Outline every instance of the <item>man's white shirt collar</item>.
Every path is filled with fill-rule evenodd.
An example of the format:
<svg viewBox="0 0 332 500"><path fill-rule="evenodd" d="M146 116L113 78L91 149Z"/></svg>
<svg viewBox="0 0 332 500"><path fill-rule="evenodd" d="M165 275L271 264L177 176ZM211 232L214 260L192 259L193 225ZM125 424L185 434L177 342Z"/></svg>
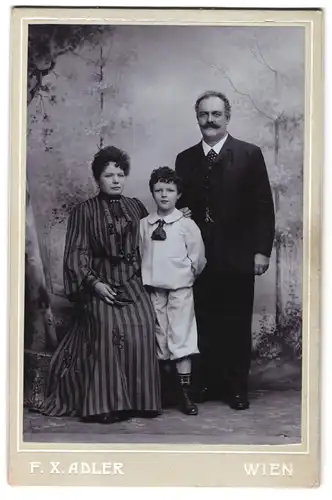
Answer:
<svg viewBox="0 0 332 500"><path fill-rule="evenodd" d="M228 135L228 132L221 140L212 147L209 145L203 140L202 141L202 145L205 156L208 154L211 149L212 149L216 152L215 153L219 154L223 146L227 139Z"/></svg>

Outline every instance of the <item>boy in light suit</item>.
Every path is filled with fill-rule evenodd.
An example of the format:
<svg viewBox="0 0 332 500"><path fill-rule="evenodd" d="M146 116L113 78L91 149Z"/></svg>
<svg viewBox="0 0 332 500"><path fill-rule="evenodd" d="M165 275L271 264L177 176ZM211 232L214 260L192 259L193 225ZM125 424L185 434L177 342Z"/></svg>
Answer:
<svg viewBox="0 0 332 500"><path fill-rule="evenodd" d="M176 203L181 195L181 182L175 171L167 167L161 167L152 172L149 184L151 192L157 206L157 210L141 220L141 242L142 274L143 284L149 288L152 302L154 306L159 325L157 333L158 349L158 357L162 364L171 361L175 363L180 387L180 410L187 415L198 415L198 408L191 399L190 391L191 381L191 356L198 354L197 339L197 332L192 287L197 276L202 272L206 263L204 246L200 231L195 222L189 218L184 217L183 213L175 208Z"/></svg>

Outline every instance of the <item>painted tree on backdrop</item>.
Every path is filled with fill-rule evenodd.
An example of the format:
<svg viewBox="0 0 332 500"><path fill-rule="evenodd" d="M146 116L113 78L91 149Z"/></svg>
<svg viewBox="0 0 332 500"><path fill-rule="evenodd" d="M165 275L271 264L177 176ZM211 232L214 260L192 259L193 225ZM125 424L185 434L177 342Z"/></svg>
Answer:
<svg viewBox="0 0 332 500"><path fill-rule="evenodd" d="M25 404L32 409L37 409L42 399L42 377L40 373L43 362L47 364L47 358L46 353L54 349L57 344L57 339L52 311L36 228L29 190L29 181L27 177L26 198L26 240L25 273L25 363L24 367L25 375ZM30 27L28 41L28 75L27 102L28 106L39 93L44 91L43 86L43 78L53 70L60 55L75 49L86 42L96 43L103 31L103 27L90 25L75 26L69 25L34 25Z"/></svg>
<svg viewBox="0 0 332 500"><path fill-rule="evenodd" d="M112 27L112 37L109 27L105 27L97 43L89 43L71 52L57 65L56 74L46 80L47 91L44 96L39 92L38 97L42 96L45 100L45 105L36 107L30 118L35 119L36 129L34 147L40 146L50 153L50 166L43 169L39 184L39 191L44 185L46 193L52 185L52 190L46 204L52 211L46 213L42 222L40 216L37 220L41 242L42 257L44 261L46 278L54 302L58 339L66 330L66 323L57 302L65 304L62 277L63 238L69 213L76 204L84 200L87 196L95 194L95 186L86 168L76 168L105 144L113 143L118 132L131 128L132 120L131 113L124 113L130 107L125 83L128 69L132 70L130 63L136 59L136 53L130 41L126 40L126 44L119 43L119 38ZM52 153L60 155L67 148L72 151L70 161L64 166L51 159ZM82 140L80 155L73 149L72 141ZM66 88L69 80L72 88L68 96ZM47 112L48 120L44 121L43 108ZM50 131L46 141L43 137ZM69 113L65 114L68 107ZM61 125L59 129L59 118Z"/></svg>
<svg viewBox="0 0 332 500"><path fill-rule="evenodd" d="M208 63L227 80L235 94L241 96L251 104L251 112L256 113L270 132L270 140L266 140L264 146L268 149L273 150L274 162L273 166L270 170L270 177L274 198L276 217L276 230L274 243L276 260L275 294L276 298L275 324L272 330L272 336L278 337L278 344L282 346L282 355L301 355L301 315L298 307L290 301L283 305L282 257L283 250L287 248L292 249L302 237L302 224L296 207L292 211L292 203L287 204L287 214L282 213L281 197L294 185L294 179L300 180L302 176L302 166L303 130L304 116L300 106L293 107L288 92L290 80L286 74L272 66L266 59L256 39L249 51L255 61L260 65L262 78L264 86L257 85L257 89L264 88L264 92L256 93L242 89L231 77L231 72L221 65ZM283 160L281 153L289 154L291 150L297 165ZM291 338L292 346L288 342L288 337L294 336L295 329L295 340ZM271 85L266 85L266 79L271 80ZM271 338L271 332L267 331L267 335ZM269 337L268 342L274 341ZM266 346L262 346L263 352Z"/></svg>

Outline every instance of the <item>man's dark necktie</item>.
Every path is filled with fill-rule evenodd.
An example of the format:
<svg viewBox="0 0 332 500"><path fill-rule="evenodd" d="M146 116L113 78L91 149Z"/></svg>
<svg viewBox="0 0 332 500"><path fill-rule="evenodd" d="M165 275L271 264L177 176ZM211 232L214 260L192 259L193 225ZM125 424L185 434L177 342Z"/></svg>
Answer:
<svg viewBox="0 0 332 500"><path fill-rule="evenodd" d="M207 175L206 180L206 186L205 186L207 191L206 195L207 195L206 201L205 218L205 222L208 223L212 223L214 222L211 216L209 204L210 204L209 199L208 193L210 186L210 182L209 175ZM209 174L218 156L218 154L212 149L210 149L210 150L206 156L208 164L208 168L209 172Z"/></svg>
<svg viewBox="0 0 332 500"><path fill-rule="evenodd" d="M208 153L206 157L207 157L208 163L209 165L213 165L214 164L216 159L218 156L218 155L212 148Z"/></svg>
<svg viewBox="0 0 332 500"><path fill-rule="evenodd" d="M165 221L161 219L160 219L156 222L158 222L158 225L151 235L151 239L153 240L157 240L162 241L166 239L166 233L163 227L165 223Z"/></svg>

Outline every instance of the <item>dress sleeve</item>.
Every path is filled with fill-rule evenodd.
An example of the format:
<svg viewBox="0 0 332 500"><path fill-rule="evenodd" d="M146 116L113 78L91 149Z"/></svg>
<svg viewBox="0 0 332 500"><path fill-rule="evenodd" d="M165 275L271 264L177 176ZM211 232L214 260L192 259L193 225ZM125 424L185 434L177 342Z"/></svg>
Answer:
<svg viewBox="0 0 332 500"><path fill-rule="evenodd" d="M91 267L91 252L89 242L89 222L87 216L87 209L85 205L81 204L73 210L68 221L64 257L64 284L65 292L69 299L73 301L77 300L84 291L92 290L96 283L101 281Z"/></svg>
<svg viewBox="0 0 332 500"><path fill-rule="evenodd" d="M185 242L189 259L191 260L193 273L197 277L203 270L206 264L205 249L203 241L200 230L194 221L188 218L184 219L185 225Z"/></svg>
<svg viewBox="0 0 332 500"><path fill-rule="evenodd" d="M148 212L146 208L142 202L137 198L134 198L138 205L140 215L140 219L142 219L148 215Z"/></svg>

